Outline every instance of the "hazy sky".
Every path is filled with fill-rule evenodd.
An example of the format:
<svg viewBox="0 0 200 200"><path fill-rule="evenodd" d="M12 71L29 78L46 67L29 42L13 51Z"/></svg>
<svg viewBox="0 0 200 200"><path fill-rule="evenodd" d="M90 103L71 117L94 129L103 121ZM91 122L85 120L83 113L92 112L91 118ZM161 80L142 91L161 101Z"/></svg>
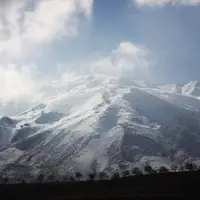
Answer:
<svg viewBox="0 0 200 200"><path fill-rule="evenodd" d="M58 79L70 71L74 72L89 73L102 73L119 76L122 75L131 77L134 79L144 79L151 82L158 83L184 83L191 80L200 80L200 0L34 0L0 0L0 98L3 97L11 98L23 94L29 95L36 86L36 83L54 79ZM14 87L19 89L13 90Z"/></svg>

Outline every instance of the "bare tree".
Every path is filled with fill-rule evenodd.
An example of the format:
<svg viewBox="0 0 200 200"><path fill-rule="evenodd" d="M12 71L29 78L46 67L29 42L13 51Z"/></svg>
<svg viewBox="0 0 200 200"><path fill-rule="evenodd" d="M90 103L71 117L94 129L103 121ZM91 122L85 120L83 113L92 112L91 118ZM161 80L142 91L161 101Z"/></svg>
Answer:
<svg viewBox="0 0 200 200"><path fill-rule="evenodd" d="M179 167L175 164L172 164L171 166L171 170L172 172L176 172L178 168Z"/></svg>
<svg viewBox="0 0 200 200"><path fill-rule="evenodd" d="M50 173L47 177L48 180L51 181L55 180L55 176L54 173Z"/></svg>
<svg viewBox="0 0 200 200"><path fill-rule="evenodd" d="M64 180L65 182L70 180L70 177L67 175L66 174L63 178L63 182Z"/></svg>
<svg viewBox="0 0 200 200"><path fill-rule="evenodd" d="M95 179L96 175L96 173L90 173L89 176L89 180L93 180L92 181Z"/></svg>
<svg viewBox="0 0 200 200"><path fill-rule="evenodd" d="M144 168L145 172L149 174L151 174L153 169L152 168L150 165L146 165Z"/></svg>
<svg viewBox="0 0 200 200"><path fill-rule="evenodd" d="M81 172L76 172L75 177L78 179L76 180L80 180L83 176Z"/></svg>
<svg viewBox="0 0 200 200"><path fill-rule="evenodd" d="M19 183L26 184L25 176L23 174L19 174L20 177L18 179Z"/></svg>
<svg viewBox="0 0 200 200"><path fill-rule="evenodd" d="M104 172L100 172L99 175L99 179L102 180L106 179L108 177L106 173Z"/></svg>
<svg viewBox="0 0 200 200"><path fill-rule="evenodd" d="M179 172L181 172L185 171L184 166L180 166L179 168Z"/></svg>
<svg viewBox="0 0 200 200"><path fill-rule="evenodd" d="M3 184L7 184L9 180L7 176L4 176L3 179Z"/></svg>
<svg viewBox="0 0 200 200"><path fill-rule="evenodd" d="M196 171L200 171L200 166L199 165L195 166L197 167Z"/></svg>
<svg viewBox="0 0 200 200"><path fill-rule="evenodd" d="M111 179L119 179L120 178L120 174L117 172L115 172L111 177Z"/></svg>
<svg viewBox="0 0 200 200"><path fill-rule="evenodd" d="M160 172L158 173L168 173L169 171L165 166L161 166L158 171Z"/></svg>
<svg viewBox="0 0 200 200"><path fill-rule="evenodd" d="M40 184L41 183L43 182L45 177L44 174L40 173L37 178L37 180Z"/></svg>
<svg viewBox="0 0 200 200"><path fill-rule="evenodd" d="M71 181L75 181L76 179L72 176L70 176L69 180Z"/></svg>
<svg viewBox="0 0 200 200"><path fill-rule="evenodd" d="M185 167L186 170L191 171L195 171L197 168L195 164L190 162L186 162L184 167Z"/></svg>
<svg viewBox="0 0 200 200"><path fill-rule="evenodd" d="M126 177L130 176L130 174L129 170L126 170L122 172L123 176Z"/></svg>
<svg viewBox="0 0 200 200"><path fill-rule="evenodd" d="M135 175L143 175L142 171L137 167L136 167L132 169L132 174Z"/></svg>
<svg viewBox="0 0 200 200"><path fill-rule="evenodd" d="M26 184L26 180L23 178L22 177L21 182L22 184Z"/></svg>

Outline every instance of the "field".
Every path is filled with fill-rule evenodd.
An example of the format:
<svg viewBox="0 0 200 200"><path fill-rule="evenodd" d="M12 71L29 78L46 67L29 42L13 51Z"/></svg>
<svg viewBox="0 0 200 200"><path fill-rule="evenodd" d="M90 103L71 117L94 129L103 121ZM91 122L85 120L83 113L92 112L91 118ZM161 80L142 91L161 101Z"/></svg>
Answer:
<svg viewBox="0 0 200 200"><path fill-rule="evenodd" d="M0 186L0 194L1 199L15 198L16 199L83 199L143 199L143 198L147 199L151 198L156 199L187 198L196 198L200 197L200 172L181 172L177 173L158 174L138 176L128 177L114 180L96 181L88 181L84 182L82 181L63 183L24 184L6 184Z"/></svg>

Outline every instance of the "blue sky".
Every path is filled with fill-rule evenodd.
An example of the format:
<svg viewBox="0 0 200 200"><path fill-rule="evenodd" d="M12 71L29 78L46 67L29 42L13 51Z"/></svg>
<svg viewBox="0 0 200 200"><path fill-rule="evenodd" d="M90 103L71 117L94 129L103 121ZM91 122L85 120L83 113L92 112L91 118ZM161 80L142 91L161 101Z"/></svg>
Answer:
<svg viewBox="0 0 200 200"><path fill-rule="evenodd" d="M36 84L35 78L54 79L58 78L68 71L84 70L85 65L88 73L88 66L92 66L93 72L110 73L117 69L117 76L121 73L126 74L130 77L142 79L155 83L185 83L191 80L200 80L200 1L196 0L95 0L50 0L32 1L19 0L13 1L9 0L7 1L1 1L0 28L0 66L1 90L6 90L13 85L18 84L21 88L23 83L27 81L27 86ZM132 48L130 53L126 48ZM28 91L28 88L23 88L23 91ZM10 79L18 81L17 83Z"/></svg>
<svg viewBox="0 0 200 200"><path fill-rule="evenodd" d="M122 41L130 41L137 44L143 44L148 48L152 55L152 59L156 64L152 67L150 80L157 82L183 83L192 80L200 80L200 37L200 6L180 5L168 5L160 7L139 7L125 0L94 0L92 20L88 21L82 22L82 27L79 27L81 32L79 36L70 40L65 38L54 43L48 53L50 54L51 59L49 60L49 56L45 59L53 68L56 60L57 63L62 62L81 62L88 59L99 57L108 53ZM40 61L43 66L43 60Z"/></svg>

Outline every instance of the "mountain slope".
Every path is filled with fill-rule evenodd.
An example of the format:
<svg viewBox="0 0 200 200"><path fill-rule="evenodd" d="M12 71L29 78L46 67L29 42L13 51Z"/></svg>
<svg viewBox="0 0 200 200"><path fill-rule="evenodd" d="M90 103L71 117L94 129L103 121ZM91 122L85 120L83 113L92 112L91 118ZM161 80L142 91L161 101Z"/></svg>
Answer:
<svg viewBox="0 0 200 200"><path fill-rule="evenodd" d="M187 86L177 85L172 87L168 85L152 85L142 82L135 82L127 79L108 77L94 75L92 76L82 76L64 84L55 83L44 87L41 91L43 96L43 101L38 105L11 118L7 118L7 122L5 124L5 117L1 118L0 131L1 146L0 157L0 167L2 172L15 174L20 166L24 168L31 173L36 173L41 170L49 171L56 170L56 173L63 174L77 170L84 172L94 171L111 171L117 168L121 169L131 167L137 165L141 166L148 162L157 167L160 165L170 166L171 162L175 162L180 163L189 158L198 160L200 156L200 100L193 94L181 91Z"/></svg>

